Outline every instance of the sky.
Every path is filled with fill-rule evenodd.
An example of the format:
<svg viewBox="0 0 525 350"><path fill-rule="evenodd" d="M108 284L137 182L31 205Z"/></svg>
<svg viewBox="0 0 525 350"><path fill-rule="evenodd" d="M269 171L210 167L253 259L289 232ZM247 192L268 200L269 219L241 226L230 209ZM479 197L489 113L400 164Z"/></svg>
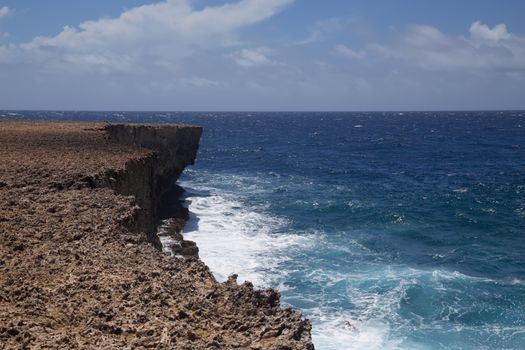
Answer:
<svg viewBox="0 0 525 350"><path fill-rule="evenodd" d="M486 110L525 109L525 0L180 0L0 0L0 109L196 111L335 111Z"/></svg>

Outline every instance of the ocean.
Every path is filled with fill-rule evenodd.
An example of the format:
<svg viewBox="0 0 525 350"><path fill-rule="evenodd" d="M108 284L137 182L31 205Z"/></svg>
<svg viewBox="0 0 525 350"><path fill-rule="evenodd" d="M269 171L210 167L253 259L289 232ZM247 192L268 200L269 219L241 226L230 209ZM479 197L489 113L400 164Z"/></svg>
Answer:
<svg viewBox="0 0 525 350"><path fill-rule="evenodd" d="M221 282L233 273L261 288L273 287L281 291L283 304L298 308L312 321L314 342L318 350L383 349L525 349L525 112L460 112L294 113L26 112L0 111L0 117L16 118L195 124L203 126L204 131L196 164L187 169L180 180L191 214L184 238L198 242L201 258Z"/></svg>

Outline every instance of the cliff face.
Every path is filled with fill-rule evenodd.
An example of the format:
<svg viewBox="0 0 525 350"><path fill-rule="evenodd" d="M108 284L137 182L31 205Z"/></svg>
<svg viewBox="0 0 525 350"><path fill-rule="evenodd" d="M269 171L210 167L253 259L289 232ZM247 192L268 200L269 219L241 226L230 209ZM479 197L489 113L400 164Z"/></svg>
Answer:
<svg viewBox="0 0 525 350"><path fill-rule="evenodd" d="M108 125L76 123L0 122L0 280L0 348L85 348L108 349L131 348L182 349L313 349L310 337L310 325L298 312L279 307L279 294L274 291L255 291L249 282L239 286L233 277L227 283L217 283L207 267L198 259L174 259L163 254L150 243L159 244L154 230L159 216L158 205L161 194L169 188L187 165L193 162L202 130L197 127Z"/></svg>
<svg viewBox="0 0 525 350"><path fill-rule="evenodd" d="M133 159L127 162L124 169L118 172L107 171L101 179L94 181L99 186L107 185L121 195L133 195L139 207L136 213L136 217L127 224L130 229L137 232L147 232L149 240L158 248L162 248L155 231L159 221L159 207L161 196L172 187L186 166L193 164L197 153L199 142L202 132L202 128L194 126L164 126L142 125L108 124L104 128L110 141L117 144L152 150L154 153L145 158L137 160Z"/></svg>

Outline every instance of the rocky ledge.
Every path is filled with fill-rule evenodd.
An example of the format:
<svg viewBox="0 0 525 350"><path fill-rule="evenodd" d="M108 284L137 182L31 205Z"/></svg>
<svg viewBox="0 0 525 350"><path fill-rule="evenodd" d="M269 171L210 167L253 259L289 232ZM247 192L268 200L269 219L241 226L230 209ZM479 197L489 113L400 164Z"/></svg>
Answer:
<svg viewBox="0 0 525 350"><path fill-rule="evenodd" d="M118 125L75 123L0 121L0 349L64 349L73 348L96 349L136 349L143 348L166 349L313 349L310 334L311 325L295 310L279 307L279 293L272 290L256 291L250 283L238 284L234 276L224 283L218 283L205 265L197 258L178 259L162 254L155 231L159 216L158 207L161 195L171 187L186 165L193 163L202 129L190 126Z"/></svg>

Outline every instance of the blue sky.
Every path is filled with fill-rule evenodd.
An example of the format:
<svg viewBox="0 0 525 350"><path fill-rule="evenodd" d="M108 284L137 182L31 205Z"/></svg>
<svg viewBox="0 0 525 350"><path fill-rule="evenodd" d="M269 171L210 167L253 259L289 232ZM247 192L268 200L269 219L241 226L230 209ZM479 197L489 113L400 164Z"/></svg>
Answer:
<svg viewBox="0 0 525 350"><path fill-rule="evenodd" d="M514 0L497 1L365 0L174 0L156 1L134 0L0 0L0 109L179 110L402 110L525 109L525 2Z"/></svg>

